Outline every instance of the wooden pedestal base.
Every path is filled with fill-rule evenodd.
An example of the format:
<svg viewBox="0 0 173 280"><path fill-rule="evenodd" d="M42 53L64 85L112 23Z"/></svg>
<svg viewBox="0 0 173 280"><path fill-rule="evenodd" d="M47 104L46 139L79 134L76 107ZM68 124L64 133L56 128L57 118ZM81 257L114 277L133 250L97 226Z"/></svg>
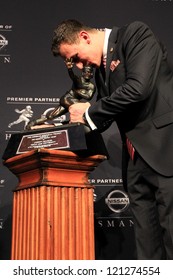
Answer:
<svg viewBox="0 0 173 280"><path fill-rule="evenodd" d="M13 209L12 236L12 253L11 258L14 260L49 260L53 259L68 260L90 260L95 258L94 239L93 186L88 183L88 175L99 163L105 159L105 156L98 155L85 158L81 158L72 152L68 151L43 149L39 149L8 159L4 163L19 179L18 186L14 192Z"/></svg>

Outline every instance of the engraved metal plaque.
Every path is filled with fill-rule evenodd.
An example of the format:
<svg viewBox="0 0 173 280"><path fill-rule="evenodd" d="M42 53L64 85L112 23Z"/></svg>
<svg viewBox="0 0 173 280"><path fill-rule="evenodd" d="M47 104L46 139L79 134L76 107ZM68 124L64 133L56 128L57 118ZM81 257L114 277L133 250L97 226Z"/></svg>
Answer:
<svg viewBox="0 0 173 280"><path fill-rule="evenodd" d="M68 130L61 130L59 131L49 131L42 133L30 134L22 136L22 138L17 149L16 154L20 154L35 149L43 148L56 149L66 149L70 147L69 142Z"/></svg>

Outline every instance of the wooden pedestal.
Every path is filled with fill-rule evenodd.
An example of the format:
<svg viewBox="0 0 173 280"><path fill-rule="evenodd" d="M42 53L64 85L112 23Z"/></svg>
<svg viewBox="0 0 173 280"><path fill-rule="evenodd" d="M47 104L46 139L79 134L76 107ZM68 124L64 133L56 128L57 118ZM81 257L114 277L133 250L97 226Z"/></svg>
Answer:
<svg viewBox="0 0 173 280"><path fill-rule="evenodd" d="M70 151L43 149L38 149L21 155L15 156L5 161L4 164L8 167L10 171L16 175L19 181L18 185L14 192L13 203L12 242L12 251L11 258L14 260L49 260L53 259L66 260L90 260L95 258L94 237L93 189L94 187L88 183L88 175L99 163L105 159L105 156L99 155L83 158L78 157L77 155Z"/></svg>

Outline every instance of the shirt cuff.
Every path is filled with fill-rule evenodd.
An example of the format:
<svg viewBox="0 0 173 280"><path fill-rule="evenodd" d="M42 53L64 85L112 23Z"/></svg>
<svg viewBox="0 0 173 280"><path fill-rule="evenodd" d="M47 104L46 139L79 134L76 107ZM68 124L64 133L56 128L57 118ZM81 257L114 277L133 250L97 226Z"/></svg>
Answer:
<svg viewBox="0 0 173 280"><path fill-rule="evenodd" d="M97 128L91 119L88 113L88 107L87 110L85 112L85 116L89 126L90 126L91 130L93 130L97 129Z"/></svg>

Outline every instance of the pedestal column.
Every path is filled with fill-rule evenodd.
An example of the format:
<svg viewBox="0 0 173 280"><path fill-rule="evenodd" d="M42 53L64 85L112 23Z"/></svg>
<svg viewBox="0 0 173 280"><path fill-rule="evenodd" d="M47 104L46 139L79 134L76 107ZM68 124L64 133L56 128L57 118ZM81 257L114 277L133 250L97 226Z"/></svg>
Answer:
<svg viewBox="0 0 173 280"><path fill-rule="evenodd" d="M12 251L11 258L14 260L35 260L33 259L44 260L58 259L65 260L86 260L95 258L94 237L93 187L88 181L88 175L107 157L98 155L82 158L70 151L43 149L38 149L10 158L3 163L8 167L10 171L16 175L19 181L17 187L14 191L13 204L12 237Z"/></svg>

